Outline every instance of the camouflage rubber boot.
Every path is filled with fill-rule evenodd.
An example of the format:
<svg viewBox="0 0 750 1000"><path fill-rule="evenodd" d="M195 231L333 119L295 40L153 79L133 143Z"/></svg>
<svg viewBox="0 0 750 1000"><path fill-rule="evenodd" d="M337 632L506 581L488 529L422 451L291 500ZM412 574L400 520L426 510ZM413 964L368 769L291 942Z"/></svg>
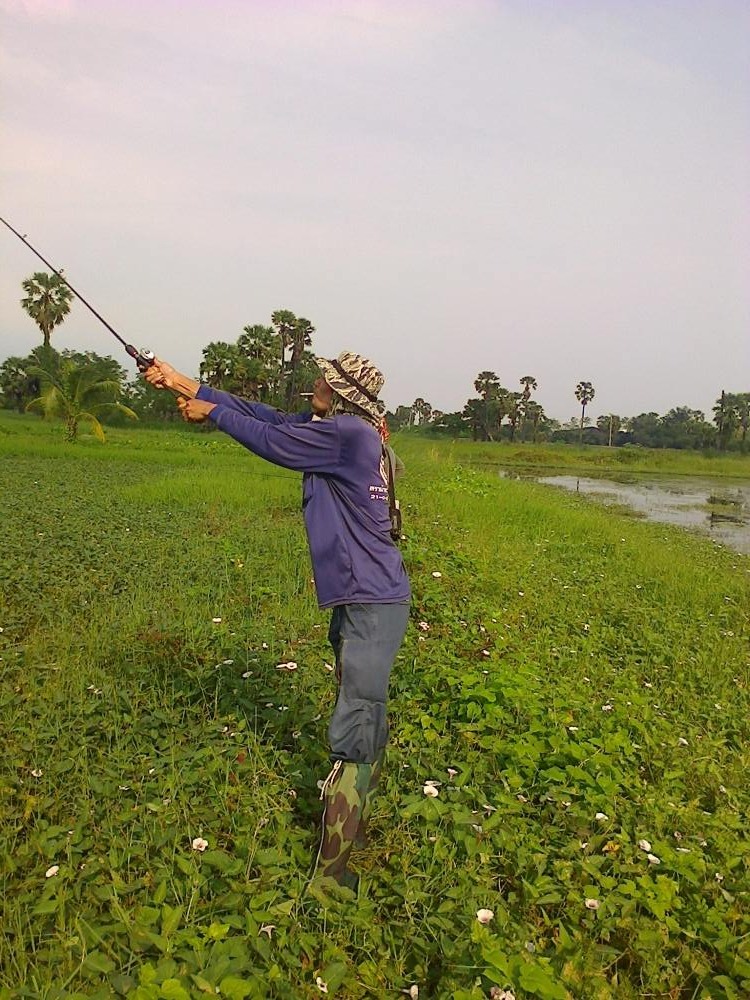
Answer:
<svg viewBox="0 0 750 1000"><path fill-rule="evenodd" d="M371 813L373 800L378 787L383 766L385 751L382 750L372 765L372 769L370 781L362 808L360 821L355 840L355 846L361 848L366 847L369 842L367 832L368 821Z"/></svg>
<svg viewBox="0 0 750 1000"><path fill-rule="evenodd" d="M356 888L357 877L347 869L347 864L360 823L364 803L372 774L373 765L337 761L323 786L321 796L324 800L323 825L321 843L317 859L314 881L317 885L324 885L332 880L340 886Z"/></svg>

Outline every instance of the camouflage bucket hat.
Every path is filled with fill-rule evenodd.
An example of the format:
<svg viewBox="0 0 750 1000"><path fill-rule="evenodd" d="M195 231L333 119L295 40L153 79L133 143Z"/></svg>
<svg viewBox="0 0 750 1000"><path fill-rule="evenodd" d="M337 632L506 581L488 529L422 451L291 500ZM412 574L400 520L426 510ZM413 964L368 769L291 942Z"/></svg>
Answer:
<svg viewBox="0 0 750 1000"><path fill-rule="evenodd" d="M342 352L335 361L316 357L315 361L320 369L327 384L341 396L375 418L381 417L385 411L385 406L377 397L384 383L384 377L378 368L362 356L351 352Z"/></svg>

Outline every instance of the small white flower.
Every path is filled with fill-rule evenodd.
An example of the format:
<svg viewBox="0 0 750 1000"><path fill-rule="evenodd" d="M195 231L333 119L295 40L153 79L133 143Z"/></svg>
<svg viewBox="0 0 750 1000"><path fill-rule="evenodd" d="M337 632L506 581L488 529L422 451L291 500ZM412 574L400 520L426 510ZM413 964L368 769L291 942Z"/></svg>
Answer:
<svg viewBox="0 0 750 1000"><path fill-rule="evenodd" d="M677 847L676 850L679 853L686 854L690 853L690 850L686 848L682 847Z"/></svg>
<svg viewBox="0 0 750 1000"><path fill-rule="evenodd" d="M439 793L438 789L432 784L425 784L423 787L423 794L429 797L438 797Z"/></svg>
<svg viewBox="0 0 750 1000"><path fill-rule="evenodd" d="M722 794L726 794L727 790L725 786L723 785L719 785L719 792Z"/></svg>
<svg viewBox="0 0 750 1000"><path fill-rule="evenodd" d="M316 985L320 992L327 994L328 992L328 988L327 983L324 982L320 976L317 976L315 982Z"/></svg>
<svg viewBox="0 0 750 1000"><path fill-rule="evenodd" d="M579 731L579 727L575 726L568 726L568 731L571 732L577 732Z"/></svg>
<svg viewBox="0 0 750 1000"><path fill-rule="evenodd" d="M652 847L651 843L645 839L641 839L638 843L638 847L643 851L647 853L651 851Z"/></svg>
<svg viewBox="0 0 750 1000"><path fill-rule="evenodd" d="M518 591L518 595L519 597L523 597L524 595L524 591Z"/></svg>
<svg viewBox="0 0 750 1000"><path fill-rule="evenodd" d="M611 712L613 709L613 705L610 703L605 703L607 704L602 705L601 710L604 712Z"/></svg>
<svg viewBox="0 0 750 1000"><path fill-rule="evenodd" d="M586 898L585 903L586 908L592 910L598 910L601 905L599 900L592 898Z"/></svg>
<svg viewBox="0 0 750 1000"><path fill-rule="evenodd" d="M232 665L234 662L234 660L230 658L231 659L226 659L222 661L223 665Z"/></svg>
<svg viewBox="0 0 750 1000"><path fill-rule="evenodd" d="M476 918L480 924L487 925L494 917L494 913L491 909L481 908L476 912Z"/></svg>
<svg viewBox="0 0 750 1000"><path fill-rule="evenodd" d="M724 877L722 873L716 872L714 877L717 882L720 883L724 880Z"/></svg>
<svg viewBox="0 0 750 1000"><path fill-rule="evenodd" d="M442 573L438 571L434 571L432 574L433 578L434 578L438 579L442 577Z"/></svg>
<svg viewBox="0 0 750 1000"><path fill-rule="evenodd" d="M219 617L213 617L212 619L212 623L217 624L221 623L223 618Z"/></svg>
<svg viewBox="0 0 750 1000"><path fill-rule="evenodd" d="M204 852L208 846L208 841L200 837L198 837L193 839L191 846L194 851Z"/></svg>
<svg viewBox="0 0 750 1000"><path fill-rule="evenodd" d="M242 679L246 679L252 676L253 672L254 671L247 671L242 674Z"/></svg>
<svg viewBox="0 0 750 1000"><path fill-rule="evenodd" d="M332 672L333 672L335 668L334 665L327 662L325 662L324 666L327 671Z"/></svg>
<svg viewBox="0 0 750 1000"><path fill-rule="evenodd" d="M261 926L258 933L260 934L263 933L267 934L268 938L270 939L274 930L276 929L276 925L266 924Z"/></svg>
<svg viewBox="0 0 750 1000"><path fill-rule="evenodd" d="M276 667L277 670L292 671L296 670L298 665L295 661L289 661L278 664Z"/></svg>
<svg viewBox="0 0 750 1000"><path fill-rule="evenodd" d="M41 777L43 773L42 769L36 768L31 771L32 776L36 778L37 778Z"/></svg>
<svg viewBox="0 0 750 1000"><path fill-rule="evenodd" d="M451 778L455 777L458 773L459 772L455 769L451 767L447 768L447 772L450 778Z"/></svg>
<svg viewBox="0 0 750 1000"><path fill-rule="evenodd" d="M678 745L682 747L686 747L689 745L688 740L683 737L679 737L678 741Z"/></svg>
<svg viewBox="0 0 750 1000"><path fill-rule="evenodd" d="M655 855L651 853L647 853L647 858L648 862L652 865L656 865L660 864L661 859Z"/></svg>
<svg viewBox="0 0 750 1000"><path fill-rule="evenodd" d="M491 655L489 650L485 649L482 650L482 655L486 657L488 657Z"/></svg>
<svg viewBox="0 0 750 1000"><path fill-rule="evenodd" d="M426 622L421 620L418 624L419 629L426 632L430 629L430 625Z"/></svg>
<svg viewBox="0 0 750 1000"><path fill-rule="evenodd" d="M581 850L585 850L588 846L588 842L583 841L579 841L579 847Z"/></svg>
<svg viewBox="0 0 750 1000"><path fill-rule="evenodd" d="M52 865L45 873L45 878L49 878L53 877L57 875L59 871L59 865Z"/></svg>
<svg viewBox="0 0 750 1000"><path fill-rule="evenodd" d="M511 990L504 990L497 986L492 986L489 995L490 1000L516 1000L515 995Z"/></svg>
<svg viewBox="0 0 750 1000"><path fill-rule="evenodd" d="M597 812L595 815L595 819L600 822L604 822L608 821L609 817L605 813L601 812Z"/></svg>
<svg viewBox="0 0 750 1000"><path fill-rule="evenodd" d="M522 803L528 803L528 798L524 796L524 795L520 793L516 796L518 801Z"/></svg>
<svg viewBox="0 0 750 1000"><path fill-rule="evenodd" d="M262 649L266 650L270 647L268 647L268 643L264 642L262 644Z"/></svg>

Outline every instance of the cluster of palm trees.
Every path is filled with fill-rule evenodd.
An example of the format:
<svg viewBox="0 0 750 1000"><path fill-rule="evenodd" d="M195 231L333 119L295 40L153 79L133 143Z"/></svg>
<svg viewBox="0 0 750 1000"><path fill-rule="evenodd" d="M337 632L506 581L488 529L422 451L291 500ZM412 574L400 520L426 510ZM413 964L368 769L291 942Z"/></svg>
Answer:
<svg viewBox="0 0 750 1000"><path fill-rule="evenodd" d="M253 400L258 400L291 410L299 403L299 394L310 386L316 375L317 369L310 349L315 328L309 320L288 310L278 310L272 313L270 326L247 325L235 343L220 341L210 343L204 348L200 369L201 378L213 386Z"/></svg>
<svg viewBox="0 0 750 1000"><path fill-rule="evenodd" d="M42 412L45 416L61 418L64 423L66 440L75 441L81 422L88 423L98 440L105 440L101 419L116 413L132 418L137 417L133 411L118 400L122 385L123 370L113 360L69 352L61 355L51 347L51 333L69 314L74 296L58 273L36 272L21 283L25 294L21 301L22 307L39 327L44 341L27 359L9 358L2 366L3 393L11 398L18 407Z"/></svg>
<svg viewBox="0 0 750 1000"><path fill-rule="evenodd" d="M532 425L535 438L540 421L545 417L542 406L531 398L531 394L539 387L535 376L527 375L519 379L520 391L508 389L501 385L499 378L495 372L486 370L479 373L474 381L474 388L478 395L468 400L463 409L462 417L471 426L474 439L493 440L500 434L504 420L510 429L511 440L515 440L516 432L522 432L527 420Z"/></svg>
<svg viewBox="0 0 750 1000"><path fill-rule="evenodd" d="M72 352L57 353L51 346L51 333L69 314L74 296L58 273L37 272L22 282L24 294L20 304L42 332L42 345L34 350L29 358L8 358L0 371L3 395L19 409L29 409L64 417L67 437L75 439L81 419L90 422L97 437L104 437L98 416L116 412L135 418L135 412L117 400L123 389L124 373L114 361ZM277 310L271 315L271 326L248 325L235 343L219 341L209 343L204 349L199 375L213 386L289 409L300 403L300 393L313 382L318 372L310 349L315 328L310 321L287 310ZM132 391L134 401L144 393ZM121 374L115 375L111 365Z"/></svg>

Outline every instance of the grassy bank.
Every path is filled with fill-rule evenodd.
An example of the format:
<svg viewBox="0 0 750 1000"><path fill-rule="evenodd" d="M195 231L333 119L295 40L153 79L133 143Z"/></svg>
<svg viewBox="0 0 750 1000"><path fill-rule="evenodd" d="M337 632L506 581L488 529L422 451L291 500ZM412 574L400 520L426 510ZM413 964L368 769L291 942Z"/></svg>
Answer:
<svg viewBox="0 0 750 1000"><path fill-rule="evenodd" d="M482 998L496 985L514 989L517 998L745 997L750 991L748 834L750 718L748 647L750 561L685 533L615 515L571 496L460 464L466 447L399 440L409 471L400 490L405 513L404 553L414 588L413 618L392 682L392 740L369 847L354 858L362 877L361 899L326 909L304 891L317 839L318 781L327 771L325 731L334 696L325 616L315 605L299 508L299 477L265 465L219 435L118 430L107 445L63 445L23 419L5 421L0 436L4 516L0 713L5 742L0 778L0 997L277 998L330 996L396 998L417 983L420 998ZM479 907L494 911L487 927L475 919ZM426 780L439 781L437 798L423 795ZM209 842L204 853L190 848L197 836ZM293 659L296 672L276 669Z"/></svg>
<svg viewBox="0 0 750 1000"><path fill-rule="evenodd" d="M650 449L632 446L614 448L588 445L579 447L567 444L516 444L508 442L474 442L467 440L457 440L450 443L416 433L403 433L400 438L402 450L420 452L434 445L442 455L450 454L455 461L480 466L555 471L576 471L600 474L614 473L620 475L649 473L667 476L703 476L737 478L750 478L750 455L737 452L723 453L710 450L702 452L670 449Z"/></svg>

